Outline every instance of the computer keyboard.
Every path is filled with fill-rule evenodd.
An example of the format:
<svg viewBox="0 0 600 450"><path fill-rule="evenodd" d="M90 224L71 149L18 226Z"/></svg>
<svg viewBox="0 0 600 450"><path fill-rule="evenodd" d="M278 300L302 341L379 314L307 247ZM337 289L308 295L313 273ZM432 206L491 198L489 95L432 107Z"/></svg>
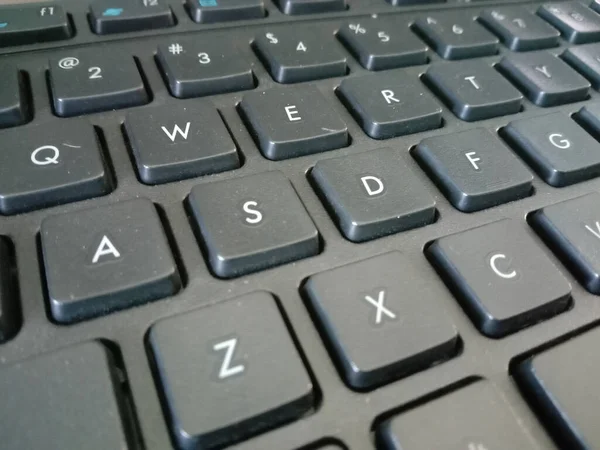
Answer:
<svg viewBox="0 0 600 450"><path fill-rule="evenodd" d="M68 0L0 6L0 449L37 449L326 449L463 450L600 448L597 341L600 309L600 1L316 0Z"/></svg>

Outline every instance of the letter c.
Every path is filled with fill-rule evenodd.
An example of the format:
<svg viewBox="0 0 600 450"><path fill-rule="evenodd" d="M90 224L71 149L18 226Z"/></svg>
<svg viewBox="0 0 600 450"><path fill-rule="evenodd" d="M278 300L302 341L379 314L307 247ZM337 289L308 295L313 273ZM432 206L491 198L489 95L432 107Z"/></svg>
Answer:
<svg viewBox="0 0 600 450"><path fill-rule="evenodd" d="M506 255L502 254L494 254L490 259L489 263L491 267L495 274L502 278L507 279L511 279L516 277L518 273L514 270L510 272L504 272L499 269L496 264L496 260L501 259L507 259Z"/></svg>

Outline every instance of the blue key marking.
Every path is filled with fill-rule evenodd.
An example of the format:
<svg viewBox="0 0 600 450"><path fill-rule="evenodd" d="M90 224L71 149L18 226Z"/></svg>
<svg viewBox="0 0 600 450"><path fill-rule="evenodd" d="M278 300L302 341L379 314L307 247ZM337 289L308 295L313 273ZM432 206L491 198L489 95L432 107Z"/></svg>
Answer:
<svg viewBox="0 0 600 450"><path fill-rule="evenodd" d="M8 22L0 22L0 29L4 28L8 26Z"/></svg>
<svg viewBox="0 0 600 450"><path fill-rule="evenodd" d="M115 17L120 16L123 12L123 8L109 8L105 10L102 15L105 16Z"/></svg>
<svg viewBox="0 0 600 450"><path fill-rule="evenodd" d="M198 0L200 6L205 7L217 6L217 0Z"/></svg>

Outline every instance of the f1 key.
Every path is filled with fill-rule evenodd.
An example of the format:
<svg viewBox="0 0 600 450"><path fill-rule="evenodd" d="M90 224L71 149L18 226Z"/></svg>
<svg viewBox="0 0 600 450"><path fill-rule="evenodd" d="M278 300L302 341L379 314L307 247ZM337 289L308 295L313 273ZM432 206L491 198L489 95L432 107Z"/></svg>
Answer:
<svg viewBox="0 0 600 450"><path fill-rule="evenodd" d="M72 34L68 17L63 7L56 3L52 2L50 3L38 3L33 5L9 6L0 7L0 47L29 44L50 41L69 39Z"/></svg>

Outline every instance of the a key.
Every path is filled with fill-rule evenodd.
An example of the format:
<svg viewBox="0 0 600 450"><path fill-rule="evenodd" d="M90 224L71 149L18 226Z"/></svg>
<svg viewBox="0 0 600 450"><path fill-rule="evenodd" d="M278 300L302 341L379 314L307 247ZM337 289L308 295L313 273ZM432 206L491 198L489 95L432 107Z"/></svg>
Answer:
<svg viewBox="0 0 600 450"><path fill-rule="evenodd" d="M514 121L504 128L503 134L512 146L544 180L548 184L558 187L565 186L592 178L600 175L600 144L588 134L567 115L563 113L554 113L548 115Z"/></svg>
<svg viewBox="0 0 600 450"><path fill-rule="evenodd" d="M437 16L426 16L415 21L414 26L419 33L432 47L439 55L445 59L455 60L478 57L496 54L498 49L499 40L479 24L471 19L470 17L465 20L455 20L451 17Z"/></svg>
<svg viewBox="0 0 600 450"><path fill-rule="evenodd" d="M504 57L500 62L497 67L501 72L517 85L532 102L539 106L546 107L585 100L589 94L590 83L570 67L563 61L548 52L537 52L539 53L514 54Z"/></svg>
<svg viewBox="0 0 600 450"><path fill-rule="evenodd" d="M464 387L410 410L394 416L381 424L376 431L377 448L389 450L421 450L444 449L477 450L508 449L535 450L530 437L524 431L504 397L496 391L489 382L481 381L474 384Z"/></svg>
<svg viewBox="0 0 600 450"><path fill-rule="evenodd" d="M209 102L198 102L187 106L175 105L169 108L162 106L129 113L125 121L125 128L134 156L140 179L147 184L155 184L169 182L234 169L240 167L240 162L236 147L224 123L215 107Z"/></svg>
<svg viewBox="0 0 600 450"><path fill-rule="evenodd" d="M13 258L11 244L7 237L0 237L0 343L4 342L13 337L19 329L21 320L15 281L14 278Z"/></svg>
<svg viewBox="0 0 600 450"><path fill-rule="evenodd" d="M480 128L452 134L428 138L422 141L412 154L433 179L437 185L455 207L464 212L476 211L523 198L532 194L533 177L524 165L497 137L487 130Z"/></svg>
<svg viewBox="0 0 600 450"><path fill-rule="evenodd" d="M360 242L421 226L434 222L436 215L435 201L409 167L402 160L398 152L392 149L378 149L356 155L335 158L318 162L310 174L313 179L332 216L347 239L356 242Z"/></svg>
<svg viewBox="0 0 600 450"><path fill-rule="evenodd" d="M91 124L84 120L56 122L0 131L0 214L9 215L28 211L43 207L86 199L106 194L111 190L112 184L102 156L97 136Z"/></svg>
<svg viewBox="0 0 600 450"><path fill-rule="evenodd" d="M337 35L340 39L366 69L373 71L384 70L414 65L426 64L428 60L427 53L427 46L414 35L408 26L399 25L397 20L375 19L376 20L352 21L341 27Z"/></svg>
<svg viewBox="0 0 600 450"><path fill-rule="evenodd" d="M531 216L531 223L548 244L559 256L565 265L573 272L584 287L590 292L596 295L600 294L600 194L595 192L580 197L543 208Z"/></svg>
<svg viewBox="0 0 600 450"><path fill-rule="evenodd" d="M590 44L568 48L562 55L563 59L583 75L589 80L595 89L600 89L600 43L596 44Z"/></svg>
<svg viewBox="0 0 600 450"><path fill-rule="evenodd" d="M298 418L312 408L314 401L313 384L282 318L274 298L267 293L259 292L159 321L149 331L149 340L153 354L155 373L166 397L165 406L174 438L180 449L221 448L283 423Z"/></svg>
<svg viewBox="0 0 600 450"><path fill-rule="evenodd" d="M452 64L440 63L432 65L425 74L425 80L432 88L449 106L456 116L466 121L476 121L520 112L523 96L514 87L487 63L480 61L466 61L459 64Z"/></svg>
<svg viewBox="0 0 600 450"><path fill-rule="evenodd" d="M156 209L149 200L138 199L105 206L48 217L42 223L40 235L50 308L53 319L60 323L69 323L90 318L174 294L181 284L177 269Z"/></svg>
<svg viewBox="0 0 600 450"><path fill-rule="evenodd" d="M28 120L30 115L29 108L27 101L27 89L23 77L15 66L8 65L0 65L0 72L2 75L2 88L0 91L0 128L8 127L23 124Z"/></svg>
<svg viewBox="0 0 600 450"><path fill-rule="evenodd" d="M569 308L571 287L566 279L519 224L507 219L498 222L439 239L427 248L426 253L481 333L489 337L500 338L553 316Z"/></svg>
<svg viewBox="0 0 600 450"><path fill-rule="evenodd" d="M263 18L266 14L263 0L229 0L225 2L220 2L216 0L186 0L186 5L191 17L195 22L204 24L233 21L255 19Z"/></svg>
<svg viewBox="0 0 600 450"><path fill-rule="evenodd" d="M253 92L245 95L240 104L240 109L263 155L267 158L273 160L280 160L344 147L348 145L348 133L347 126L315 87L304 86L291 89L273 89L263 92Z"/></svg>
<svg viewBox="0 0 600 450"><path fill-rule="evenodd" d="M457 351L458 332L444 311L444 303L451 300L441 283L435 281L426 265L411 261L399 252L393 252L314 275L309 278L304 287L308 303L331 350L331 357L335 360L345 382L352 388L358 390L369 390L396 379L416 372L453 356Z"/></svg>
<svg viewBox="0 0 600 450"><path fill-rule="evenodd" d="M0 368L0 392L6 405L11 405L12 414L5 414L0 422L0 432L3 449L33 449L42 446L47 449L121 450L131 448L134 444L127 432L132 425L133 418L128 414L128 407L119 382L125 373L115 368L113 355L99 342L88 342Z"/></svg>
<svg viewBox="0 0 600 450"><path fill-rule="evenodd" d="M514 51L526 51L537 50L557 46L559 43L560 32L538 17L531 14L526 8L518 7L504 7L489 9L483 12L480 17L480 21L485 24L488 28L500 38L507 47Z"/></svg>
<svg viewBox="0 0 600 450"><path fill-rule="evenodd" d="M172 95L179 98L185 98L211 95L254 88L255 84L254 78L250 63L246 59L243 52L236 48L235 44L223 41L200 40L193 38L173 38L159 45L158 49L157 58Z"/></svg>
<svg viewBox="0 0 600 450"><path fill-rule="evenodd" d="M149 98L140 74L133 57L119 53L104 52L98 53L94 50L78 50L68 53L63 53L60 57L50 60L49 80L55 114L65 117L107 110L137 106L148 102Z"/></svg>
<svg viewBox="0 0 600 450"><path fill-rule="evenodd" d="M574 44L580 44L594 42L600 40L600 16L579 2L570 2L551 3L543 5L538 9L537 14L546 20L555 27L560 30L565 39Z"/></svg>
<svg viewBox="0 0 600 450"><path fill-rule="evenodd" d="M412 77L401 72L386 72L379 74L375 74L347 79L343 81L337 91L365 132L371 137L377 139L384 139L442 127L442 108L416 77Z"/></svg>
<svg viewBox="0 0 600 450"><path fill-rule="evenodd" d="M89 18L92 29L95 33L100 35L118 33L164 28L174 26L175 22L173 14L166 0L132 0L125 2L117 2L114 0L94 0L90 6L90 14Z"/></svg>
<svg viewBox="0 0 600 450"><path fill-rule="evenodd" d="M568 449L593 449L600 440L600 430L596 418L596 412L599 406L596 390L598 375L600 371L600 360L597 349L600 336L600 329L595 328L528 359L517 366L514 375L523 392L545 424L547 429L561 448Z"/></svg>
<svg viewBox="0 0 600 450"><path fill-rule="evenodd" d="M288 29L279 29L267 30L256 37L253 44L255 50L273 78L280 83L294 83L338 76L344 76L347 71L346 57L339 48L332 34L319 28L297 28Z"/></svg>
<svg viewBox="0 0 600 450"><path fill-rule="evenodd" d="M31 5L10 5L0 6L0 47L29 44L51 41L69 39L72 34L70 23L66 12L60 4L53 2L39 3Z"/></svg>
<svg viewBox="0 0 600 450"><path fill-rule="evenodd" d="M230 180L200 184L193 188L188 200L188 204L202 240L212 271L221 278L231 278L315 255L319 252L319 236L316 228L290 183L280 172L269 172Z"/></svg>
<svg viewBox="0 0 600 450"><path fill-rule="evenodd" d="M346 0L275 0L283 14L293 15L310 14L342 11L347 8L346 4Z"/></svg>

